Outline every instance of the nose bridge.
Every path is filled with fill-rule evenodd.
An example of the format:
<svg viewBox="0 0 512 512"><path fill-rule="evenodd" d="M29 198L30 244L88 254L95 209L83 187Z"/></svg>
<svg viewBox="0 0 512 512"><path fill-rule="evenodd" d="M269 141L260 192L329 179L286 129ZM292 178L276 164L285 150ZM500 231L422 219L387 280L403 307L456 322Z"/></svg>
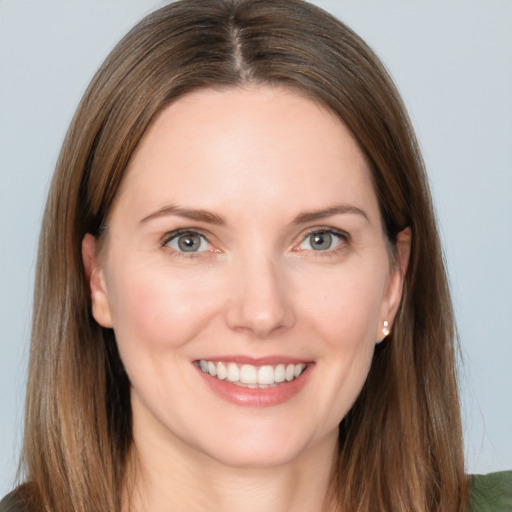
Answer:
<svg viewBox="0 0 512 512"><path fill-rule="evenodd" d="M231 287L229 305L227 316L229 326L234 329L247 331L259 338L266 337L277 329L291 326L294 321L294 315L287 285L287 280L282 262L267 253L250 251L252 253L242 255L237 262Z"/></svg>

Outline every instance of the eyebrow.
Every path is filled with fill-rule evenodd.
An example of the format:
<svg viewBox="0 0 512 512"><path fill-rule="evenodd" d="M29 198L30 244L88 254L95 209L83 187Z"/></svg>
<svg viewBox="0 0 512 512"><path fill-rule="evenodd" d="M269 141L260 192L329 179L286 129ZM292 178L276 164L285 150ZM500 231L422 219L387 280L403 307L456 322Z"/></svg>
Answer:
<svg viewBox="0 0 512 512"><path fill-rule="evenodd" d="M221 216L205 210L199 209L191 209L185 208L175 205L169 205L160 209L141 219L140 223L145 223L153 219L166 216L172 215L216 225L225 225L225 221Z"/></svg>
<svg viewBox="0 0 512 512"><path fill-rule="evenodd" d="M369 218L365 211L355 206L351 205L341 204L342 205L337 205L324 209L308 211L301 213L294 219L293 224L297 225L320 220L339 214L355 214L360 215L369 222Z"/></svg>
<svg viewBox="0 0 512 512"><path fill-rule="evenodd" d="M221 216L203 209L191 209L185 208L175 205L168 205L156 211L141 219L140 223L145 223L156 218L172 215L203 222L210 224L222 226L227 223ZM363 210L355 206L351 205L342 204L323 209L307 211L299 214L291 223L297 225L320 220L339 214L356 214L361 216L369 222L369 217Z"/></svg>

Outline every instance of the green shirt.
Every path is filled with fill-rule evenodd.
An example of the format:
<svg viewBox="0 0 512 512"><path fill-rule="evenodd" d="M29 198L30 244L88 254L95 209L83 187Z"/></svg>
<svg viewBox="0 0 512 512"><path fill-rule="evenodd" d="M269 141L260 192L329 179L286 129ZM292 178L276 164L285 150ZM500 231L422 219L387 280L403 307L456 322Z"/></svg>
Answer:
<svg viewBox="0 0 512 512"><path fill-rule="evenodd" d="M470 503L469 512L512 512L512 470L505 472L501 472L484 475L474 475L470 477Z"/></svg>
<svg viewBox="0 0 512 512"><path fill-rule="evenodd" d="M470 504L468 512L512 512L512 471L508 471L482 475L476 475L470 476ZM15 491L0 502L0 512L22 512L15 504Z"/></svg>

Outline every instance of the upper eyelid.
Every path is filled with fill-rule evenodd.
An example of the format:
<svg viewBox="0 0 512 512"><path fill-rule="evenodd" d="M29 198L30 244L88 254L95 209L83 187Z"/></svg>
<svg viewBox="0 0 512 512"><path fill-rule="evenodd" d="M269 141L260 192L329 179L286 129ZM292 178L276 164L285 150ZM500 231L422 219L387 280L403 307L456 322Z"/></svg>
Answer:
<svg viewBox="0 0 512 512"><path fill-rule="evenodd" d="M331 233L346 239L350 239L350 234L344 230L332 227L324 226L320 226L322 227L317 227L309 229L302 234L300 239L303 241L309 236L316 233Z"/></svg>
<svg viewBox="0 0 512 512"><path fill-rule="evenodd" d="M161 244L164 245L173 239L179 236L189 234L195 234L200 236L204 238L208 243L212 243L209 238L211 235L207 232L201 229L195 228L177 228L179 229L172 230L165 233L161 238Z"/></svg>

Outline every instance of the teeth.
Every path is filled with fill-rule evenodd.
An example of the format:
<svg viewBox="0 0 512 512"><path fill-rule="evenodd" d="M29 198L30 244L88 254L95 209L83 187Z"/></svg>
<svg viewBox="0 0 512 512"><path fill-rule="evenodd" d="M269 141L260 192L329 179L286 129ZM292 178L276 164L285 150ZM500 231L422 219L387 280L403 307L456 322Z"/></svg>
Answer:
<svg viewBox="0 0 512 512"><path fill-rule="evenodd" d="M208 362L207 367L208 365L208 371L212 376L216 376L217 374L216 367L214 363L212 362Z"/></svg>
<svg viewBox="0 0 512 512"><path fill-rule="evenodd" d="M269 385L274 384L275 380L275 376L273 367L266 365L268 366L263 366L258 369L258 374L257 376L258 384Z"/></svg>
<svg viewBox="0 0 512 512"><path fill-rule="evenodd" d="M247 364L239 365L232 362L228 363L199 360L199 366L202 371L220 380L226 379L235 384L254 389L255 388L265 389L286 381L290 382L302 374L306 367L306 363L294 364L263 365L259 367Z"/></svg>
<svg viewBox="0 0 512 512"><path fill-rule="evenodd" d="M227 367L227 380L231 382L235 382L240 380L240 371L237 364L233 363L229 363ZM214 376L216 375L211 375Z"/></svg>
<svg viewBox="0 0 512 512"><path fill-rule="evenodd" d="M239 381L245 384L258 384L258 372L256 368L251 365L245 364L240 367L240 376Z"/></svg>
<svg viewBox="0 0 512 512"><path fill-rule="evenodd" d="M274 379L276 383L279 383L284 382L285 378L285 368L284 364L281 364L277 365L274 371Z"/></svg>
<svg viewBox="0 0 512 512"><path fill-rule="evenodd" d="M217 371L217 377L219 380L223 380L227 378L227 369L225 365L221 362L220 361L217 365L216 369Z"/></svg>
<svg viewBox="0 0 512 512"><path fill-rule="evenodd" d="M295 365L291 364L290 364L286 367L285 374L285 378L288 382L289 381L293 380L295 371Z"/></svg>

